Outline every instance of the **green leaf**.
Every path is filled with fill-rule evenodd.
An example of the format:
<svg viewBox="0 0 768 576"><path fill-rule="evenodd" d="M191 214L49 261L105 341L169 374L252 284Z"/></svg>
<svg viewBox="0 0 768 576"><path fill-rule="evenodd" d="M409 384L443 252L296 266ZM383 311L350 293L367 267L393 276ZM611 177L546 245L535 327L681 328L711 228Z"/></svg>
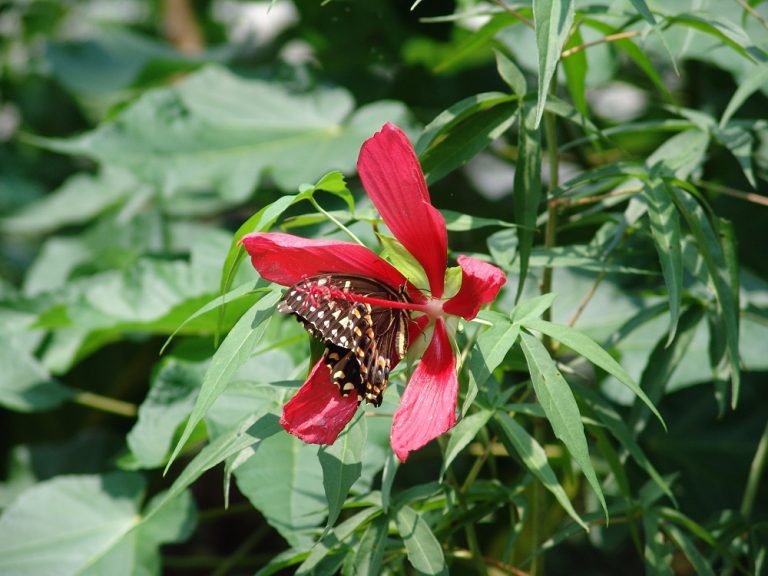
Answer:
<svg viewBox="0 0 768 576"><path fill-rule="evenodd" d="M37 201L26 205L20 210L10 215L0 218L0 230L12 234L42 234L63 226L86 222L126 198L136 187L136 181L123 171L112 169L105 169L97 175L77 174L68 179L61 187Z"/></svg>
<svg viewBox="0 0 768 576"><path fill-rule="evenodd" d="M507 448L510 455L514 453L518 454L526 468L552 493L563 508L586 532L590 529L583 521L573 507L565 491L559 483L555 474L549 464L545 451L537 441L530 435L509 415L498 410L494 415L494 421L501 431L500 438Z"/></svg>
<svg viewBox="0 0 768 576"><path fill-rule="evenodd" d="M508 27L520 23L516 15L503 12L494 15L481 27L468 36L466 40L451 50L448 54L434 69L434 73L444 73L458 69L463 63L477 54L490 54L494 38L496 34Z"/></svg>
<svg viewBox="0 0 768 576"><path fill-rule="evenodd" d="M316 529L327 516L326 494L323 485L323 471L317 457L317 447L306 443L287 433L278 433L262 441L257 452L235 470L238 488L263 515L269 524L275 528L293 547L306 548L312 545L316 537Z"/></svg>
<svg viewBox="0 0 768 576"><path fill-rule="evenodd" d="M626 452L651 478L666 495L676 504L675 498L669 485L659 473L647 457L633 436L633 432L622 417L612 407L605 398L591 389L584 387L579 387L579 393L580 397L594 413L597 419L620 443Z"/></svg>
<svg viewBox="0 0 768 576"><path fill-rule="evenodd" d="M541 176L541 138L540 129L530 127L534 120L535 111L532 107L525 105L522 110L518 146L518 157L514 179L514 188L515 192L513 197L515 222L519 227L517 231L518 241L518 251L519 275L517 292L515 298L516 302L522 293L526 279L537 222L539 206L542 197Z"/></svg>
<svg viewBox="0 0 768 576"><path fill-rule="evenodd" d="M266 206L250 217L238 228L233 237L222 269L220 290L222 294L228 291L231 286L240 263L246 254L240 243L245 235L254 232L267 232L288 208L301 201L313 198L316 192L322 190L333 194L343 199L352 212L354 205L353 200L341 172L331 172L326 174L313 186L304 185L298 194L283 196Z"/></svg>
<svg viewBox="0 0 768 576"><path fill-rule="evenodd" d="M274 312L273 308L281 296L276 290L265 295L244 314L227 336L212 358L190 417L172 453L166 468L166 472L188 439L195 427L228 384L230 379L240 365L249 358L255 346L261 339Z"/></svg>
<svg viewBox="0 0 768 576"><path fill-rule="evenodd" d="M414 286L421 288L425 288L429 286L429 282L422 266L396 239L382 234L377 234L377 237L380 241L384 249L386 257Z"/></svg>
<svg viewBox="0 0 768 576"><path fill-rule="evenodd" d="M652 412L659 420L662 425L667 428L660 414L646 394L629 375L619 363L615 360L593 340L584 334L569 327L555 324L539 319L531 319L526 322L525 327L539 331L564 344L616 378L636 395Z"/></svg>
<svg viewBox="0 0 768 576"><path fill-rule="evenodd" d="M450 172L461 166L487 147L504 133L515 121L519 105L517 98L509 95L481 94L465 100L450 108L439 116L427 127L418 142L420 162L428 183L432 184Z"/></svg>
<svg viewBox="0 0 768 576"><path fill-rule="evenodd" d="M644 553L646 573L655 576L674 576L670 566L672 551L672 547L669 543L664 541L664 535L660 525L658 512L654 509L646 509L641 517L645 535L645 546Z"/></svg>
<svg viewBox="0 0 768 576"><path fill-rule="evenodd" d="M698 576L715 576L715 572L711 568L710 563L687 536L678 528L671 524L667 524L664 529L672 538L688 560Z"/></svg>
<svg viewBox="0 0 768 576"><path fill-rule="evenodd" d="M133 530L139 522L138 507L144 492L144 482L140 476L129 473L114 473L101 476L62 476L36 485L24 492L0 517L0 572L9 576L27 574L76 574L97 566L110 574L133 574L135 559L131 550L125 551L122 545L135 543Z"/></svg>
<svg viewBox="0 0 768 576"><path fill-rule="evenodd" d="M751 133L746 127L735 124L731 124L721 128L716 129L715 135L720 142L733 154L740 166L744 175L753 188L757 189L757 183L755 178L752 159L753 151L754 139Z"/></svg>
<svg viewBox="0 0 768 576"><path fill-rule="evenodd" d="M553 293L549 293L529 299L516 305L510 314L510 319L513 323L520 324L524 324L530 319L539 317L552 306L557 294Z"/></svg>
<svg viewBox="0 0 768 576"><path fill-rule="evenodd" d="M138 419L126 438L128 445L138 465L143 468L153 468L163 464L170 448L176 429L186 418L194 405L196 394L202 381L205 369L205 364L185 361L177 358L170 358L162 363L152 380L150 391L138 409Z"/></svg>
<svg viewBox="0 0 768 576"><path fill-rule="evenodd" d="M301 183L315 181L330 165L352 172L360 144L387 121L404 123L405 107L395 102L372 103L353 112L354 104L349 93L341 89L319 89L310 94L298 95L275 84L241 78L221 68L209 67L187 77L176 85L147 92L110 122L103 123L96 130L71 140L37 140L43 144L59 151L85 155L128 170L137 177L152 184L166 196L213 189L228 203L241 202L248 197L264 171L268 170L272 179L283 190L296 189Z"/></svg>
<svg viewBox="0 0 768 576"><path fill-rule="evenodd" d="M666 17L665 20L668 25L681 24L708 34L718 39L752 62L764 62L766 58L766 51L754 43L744 28L740 27L730 20L710 12L705 14L680 14Z"/></svg>
<svg viewBox="0 0 768 576"><path fill-rule="evenodd" d="M656 21L653 15L646 4L645 0L630 0L632 4L640 15L651 25L656 25Z"/></svg>
<svg viewBox="0 0 768 576"><path fill-rule="evenodd" d="M235 425L227 432L219 436L207 445L197 454L176 479L170 489L163 494L162 498L156 499L145 515L145 520L151 518L162 511L174 498L178 496L205 472L217 465L249 448L254 451L253 447L282 430L278 416L264 409L254 414L251 414Z"/></svg>
<svg viewBox="0 0 768 576"><path fill-rule="evenodd" d="M407 505L398 510L396 516L397 529L405 545L408 559L412 566L422 574L434 575L447 573L442 547L432 532L429 526L417 512Z"/></svg>
<svg viewBox="0 0 768 576"><path fill-rule="evenodd" d="M537 103L534 120L531 126L537 129L540 123L544 111L544 107L549 91L550 84L555 74L562 50L570 32L574 16L574 4L572 0L533 0L533 11L536 35L536 41L538 52L538 70L539 74Z"/></svg>
<svg viewBox="0 0 768 576"><path fill-rule="evenodd" d="M719 240L703 209L690 194L675 188L673 198L694 236L698 250L704 260L709 275L712 281L719 306L719 320L720 328L725 335L727 359L730 368L732 387L731 405L735 408L738 400L740 385L738 308L734 289L730 282L732 276Z"/></svg>
<svg viewBox="0 0 768 576"><path fill-rule="evenodd" d="M512 91L518 98L522 99L525 95L527 91L527 86L525 77L518 67L508 58L501 52L496 51L496 64L499 75L512 90Z"/></svg>
<svg viewBox="0 0 768 576"><path fill-rule="evenodd" d="M477 434L487 423L493 415L493 412L489 410L482 410L469 416L462 418L454 428L450 432L450 437L446 448L444 452L443 463L441 470L441 478L442 478L452 462L467 445L474 439Z"/></svg>
<svg viewBox="0 0 768 576"><path fill-rule="evenodd" d="M362 575L382 574L381 570L386 544L388 524L388 519L385 515L380 515L371 522L362 536L359 543L352 550L353 557L352 562L352 568L349 574Z"/></svg>
<svg viewBox="0 0 768 576"><path fill-rule="evenodd" d="M588 68L588 62L585 49L570 53L566 58L562 58L562 66L564 71L569 93L576 109L585 117L589 115L589 110L586 95L586 79ZM573 47L582 45L584 42L580 29L576 28L567 46Z"/></svg>
<svg viewBox="0 0 768 576"><path fill-rule="evenodd" d="M367 425L366 418L359 416L356 421L347 428L330 447L321 447L318 453L318 457L323 473L323 484L328 505L328 517L327 526L332 527L338 518L344 503L351 487L360 477L362 469L362 456L367 436Z"/></svg>
<svg viewBox="0 0 768 576"><path fill-rule="evenodd" d="M446 226L449 231L460 232L470 231L486 227L496 227L513 228L515 225L500 219L480 217L449 210L441 209L440 211L446 222Z"/></svg>
<svg viewBox="0 0 768 576"><path fill-rule="evenodd" d="M750 96L759 90L763 89L768 83L768 64L761 64L752 72L744 76L743 80L739 83L723 113L719 125L722 130L726 127L735 113L746 101Z"/></svg>
<svg viewBox="0 0 768 576"><path fill-rule="evenodd" d="M4 366L0 374L0 405L15 411L26 412L49 410L72 398L74 394L71 389L53 379L45 368L14 336L0 334L0 366Z"/></svg>
<svg viewBox="0 0 768 576"><path fill-rule="evenodd" d="M496 232L487 237L487 244L489 252L494 262L501 268L506 271L510 268L517 255L518 242L518 234L516 229L504 229Z"/></svg>
<svg viewBox="0 0 768 576"><path fill-rule="evenodd" d="M678 179L684 180L690 177L692 173L701 168L705 158L705 153L710 141L709 133L697 128L682 132L668 139L647 158L646 165L652 168L661 165L675 175Z"/></svg>
<svg viewBox="0 0 768 576"><path fill-rule="evenodd" d="M563 442L573 458L579 466L596 494L607 516L607 506L590 458L588 446L578 406L569 385L561 375L555 363L542 343L532 335L521 332L521 346L530 371L532 383L538 399L546 414L556 436Z"/></svg>
<svg viewBox="0 0 768 576"><path fill-rule="evenodd" d="M663 180L659 179L654 179L649 182L644 183L643 193L647 203L651 230L659 257L666 285L669 292L669 311L670 317L668 343L674 338L680 311L682 297L683 269L679 216L671 196L671 192Z"/></svg>
<svg viewBox="0 0 768 576"><path fill-rule="evenodd" d="M681 314L675 337L670 344L667 338L660 339L647 358L647 362L640 381L642 389L646 390L651 402L660 402L672 375L682 363L695 335L697 327L703 316L703 310L697 306L693 306ZM636 400L626 421L636 436L645 428L648 404L643 405Z"/></svg>

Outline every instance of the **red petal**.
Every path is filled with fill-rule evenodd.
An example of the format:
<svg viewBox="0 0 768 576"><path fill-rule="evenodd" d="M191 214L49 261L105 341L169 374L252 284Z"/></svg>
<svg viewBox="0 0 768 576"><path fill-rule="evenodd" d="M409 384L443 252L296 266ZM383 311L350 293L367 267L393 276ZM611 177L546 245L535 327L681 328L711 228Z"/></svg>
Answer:
<svg viewBox="0 0 768 576"><path fill-rule="evenodd" d="M398 458L404 462L410 452L420 448L455 425L458 383L453 352L443 320L437 319L433 337L425 353L410 380L401 399L401 403L394 416L391 434L391 444Z"/></svg>
<svg viewBox="0 0 768 576"><path fill-rule="evenodd" d="M342 397L337 387L331 382L329 371L322 358L315 365L306 382L286 404L280 422L284 429L307 443L320 444L332 444L357 411L358 404L357 397L353 395Z"/></svg>
<svg viewBox="0 0 768 576"><path fill-rule="evenodd" d="M459 292L443 305L444 312L470 320L475 317L482 306L494 300L501 287L506 283L506 277L502 271L495 266L474 258L465 256L458 256L458 262L462 270L462 282Z"/></svg>
<svg viewBox="0 0 768 576"><path fill-rule="evenodd" d="M241 242L250 256L254 267L264 279L283 285L290 286L308 277L324 273L358 274L379 280L393 287L401 286L408 281L397 269L364 246L339 241L307 239L283 233L253 233L243 237ZM418 302L423 300L423 295L416 289L409 285L409 294L413 300Z"/></svg>
<svg viewBox="0 0 768 576"><path fill-rule="evenodd" d="M429 279L432 296L438 298L442 296L444 288L444 276L447 259L447 233L443 217L431 204L425 179L414 150L405 134L397 127L388 123L377 133L363 144L359 156L357 166L362 183L374 205L391 231L402 244L421 264Z"/></svg>

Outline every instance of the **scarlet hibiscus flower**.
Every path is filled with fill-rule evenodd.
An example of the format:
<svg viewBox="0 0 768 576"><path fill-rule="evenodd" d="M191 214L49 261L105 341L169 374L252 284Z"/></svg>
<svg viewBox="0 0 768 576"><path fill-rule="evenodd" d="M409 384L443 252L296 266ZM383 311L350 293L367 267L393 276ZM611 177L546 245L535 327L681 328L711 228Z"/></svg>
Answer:
<svg viewBox="0 0 768 576"><path fill-rule="evenodd" d="M268 280L288 287L319 274L342 274L369 277L396 290L403 286L410 302L385 302L376 304L410 309L415 317L411 335L432 333L429 343L405 390L393 419L391 444L400 461L405 461L410 451L417 450L455 425L458 390L456 362L446 322L448 316L459 316L467 320L474 318L481 306L493 300L506 279L498 268L471 257L459 256L458 263L462 271L461 286L455 295L444 300L447 259L447 233L444 218L431 204L425 179L414 150L406 136L398 127L388 123L362 146L357 165L362 184L387 227L402 245L422 266L429 284L429 292L421 292L396 268L367 248L350 242L308 239L280 233L254 233L243 237L242 242L259 274ZM329 370L322 357L313 367L306 382L284 407L281 424L289 432L309 443L332 444L357 411L358 400L355 395L343 397L332 381Z"/></svg>

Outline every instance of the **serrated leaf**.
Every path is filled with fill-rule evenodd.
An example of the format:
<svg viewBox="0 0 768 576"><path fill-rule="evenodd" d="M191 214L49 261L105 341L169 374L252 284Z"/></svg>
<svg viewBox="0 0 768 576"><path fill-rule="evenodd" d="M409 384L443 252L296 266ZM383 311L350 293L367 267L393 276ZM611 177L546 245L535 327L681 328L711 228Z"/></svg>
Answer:
<svg viewBox="0 0 768 576"><path fill-rule="evenodd" d="M532 475L542 482L545 488L551 492L563 508L584 530L589 531L588 527L575 510L558 480L547 459L546 453L539 443L521 426L509 415L498 410L494 416L494 421L498 426L501 432L500 437L510 454L517 453L523 463Z"/></svg>
<svg viewBox="0 0 768 576"><path fill-rule="evenodd" d="M318 457L323 473L323 484L328 505L328 517L327 526L332 527L338 518L346 498L352 485L359 479L362 471L362 456L367 436L367 422L365 417L358 417L356 422L348 427L330 447L321 447L318 453Z"/></svg>
<svg viewBox="0 0 768 576"><path fill-rule="evenodd" d="M555 363L542 343L532 335L521 332L521 346L530 371L532 383L538 399L545 412L555 434L565 445L574 460L578 464L598 498L607 516L607 506L590 458L589 450L579 409L570 387L560 373Z"/></svg>
<svg viewBox="0 0 768 576"><path fill-rule="evenodd" d="M276 290L265 295L245 313L232 329L212 358L201 387L194 407L180 438L173 451L166 467L166 472L181 450L195 427L216 399L226 387L231 377L242 363L247 360L256 345L261 339L274 312L273 308L280 298L280 293Z"/></svg>
<svg viewBox="0 0 768 576"><path fill-rule="evenodd" d="M535 110L526 104L522 109L518 145L518 157L514 179L514 191L513 199L515 223L520 227L517 229L519 278L515 300L517 301L522 293L527 274L537 222L539 206L542 197L541 176L541 140L540 129L529 126L534 120Z"/></svg>
<svg viewBox="0 0 768 576"><path fill-rule="evenodd" d="M197 454L176 479L170 489L163 493L163 497L154 502L148 509L145 520L160 512L170 501L181 493L204 473L220 463L282 430L278 416L265 410L261 410L255 414L251 414L235 425L227 432L219 436L207 445Z"/></svg>
<svg viewBox="0 0 768 576"><path fill-rule="evenodd" d="M665 424L660 414L646 394L629 375L620 364L593 340L584 334L569 327L555 324L539 319L530 319L524 326L539 331L564 344L607 372L615 377L635 394L652 412L666 428Z"/></svg>
<svg viewBox="0 0 768 576"><path fill-rule="evenodd" d="M412 566L422 574L434 575L447 573L442 547L432 532L429 526L417 512L407 505L399 509L396 514L397 529L404 542L408 559Z"/></svg>
<svg viewBox="0 0 768 576"><path fill-rule="evenodd" d="M360 144L387 121L405 123L405 108L394 102L373 103L354 111L352 96L342 89L317 89L314 93L298 95L273 83L241 78L221 68L207 67L173 86L149 91L109 122L102 123L96 130L71 140L37 140L58 151L87 155L104 163L122 167L141 179L152 184L166 196L191 191L215 189L226 202L240 202L247 198L257 183L261 174L268 169L273 180L282 190L290 190L318 178L329 165L352 171Z"/></svg>
<svg viewBox="0 0 768 576"><path fill-rule="evenodd" d="M42 234L63 226L81 223L89 220L119 202L135 189L136 181L122 171L105 169L97 175L77 174L68 179L63 185L38 201L26 205L20 210L10 215L0 218L0 230L13 234Z"/></svg>
<svg viewBox="0 0 768 576"><path fill-rule="evenodd" d="M138 507L144 491L144 481L139 475L121 472L98 476L62 476L36 485L24 492L0 515L0 572L9 576L29 574L78 574L97 564L112 574L132 574L136 559L131 552L125 558L121 545L128 539L134 540L131 533L139 522Z"/></svg>
<svg viewBox="0 0 768 576"><path fill-rule="evenodd" d="M262 441L256 453L235 471L238 488L263 515L267 521L294 547L306 548L312 545L315 539L315 530L323 521L327 514L326 494L323 485L323 472L317 457L317 447L306 443L287 433L278 433Z"/></svg>
<svg viewBox="0 0 768 576"><path fill-rule="evenodd" d="M536 109L532 127L538 129L544 110L544 106L549 93L549 88L555 72L564 45L570 32L574 16L574 4L572 0L533 0L533 12L538 53L538 96Z"/></svg>
<svg viewBox="0 0 768 576"><path fill-rule="evenodd" d="M669 313L670 317L668 343L674 338L677 326L682 298L683 268L681 245L681 235L679 217L669 189L661 179L656 179L644 183L643 193L647 203L652 235L655 243L665 281L669 295Z"/></svg>
<svg viewBox="0 0 768 576"><path fill-rule="evenodd" d="M74 394L72 390L51 377L47 369L12 336L0 334L0 366L4 366L0 374L0 405L12 410L23 412L30 412L42 410L49 410L72 398Z"/></svg>
<svg viewBox="0 0 768 576"><path fill-rule="evenodd" d="M194 405L196 394L202 380L205 369L204 364L184 361L176 358L168 358L159 368L152 380L150 391L138 409L138 419L126 438L129 449L140 467L145 468L157 467L164 463L176 429L185 419Z"/></svg>

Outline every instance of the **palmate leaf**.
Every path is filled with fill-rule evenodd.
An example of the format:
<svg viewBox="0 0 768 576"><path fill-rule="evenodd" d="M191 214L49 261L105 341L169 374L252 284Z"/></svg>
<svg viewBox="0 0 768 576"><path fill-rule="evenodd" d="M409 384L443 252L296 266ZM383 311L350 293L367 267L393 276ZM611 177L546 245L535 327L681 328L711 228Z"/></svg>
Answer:
<svg viewBox="0 0 768 576"><path fill-rule="evenodd" d="M167 198L181 192L215 190L223 200L233 203L247 199L265 169L280 189L289 190L316 179L331 165L352 172L360 144L387 121L407 125L404 106L394 102L374 103L353 111L354 104L349 93L341 89L323 90L301 95L262 81L242 79L220 68L207 67L172 87L149 91L109 122L101 124L96 130L71 140L38 139L39 143L62 152L86 155L104 163L123 167L139 178L152 184Z"/></svg>

